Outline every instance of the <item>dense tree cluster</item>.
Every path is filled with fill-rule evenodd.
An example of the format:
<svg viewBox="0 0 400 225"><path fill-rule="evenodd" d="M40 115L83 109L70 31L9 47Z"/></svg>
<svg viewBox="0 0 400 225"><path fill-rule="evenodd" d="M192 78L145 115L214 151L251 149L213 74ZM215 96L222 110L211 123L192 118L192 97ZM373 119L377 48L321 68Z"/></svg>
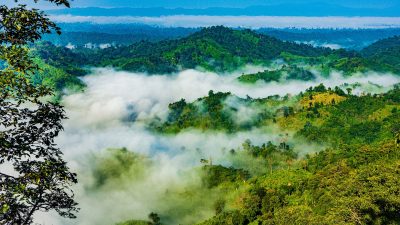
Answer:
<svg viewBox="0 0 400 225"><path fill-rule="evenodd" d="M194 127L204 131L209 130L218 130L225 131L229 133L235 132L239 130L248 130L257 125L261 120L272 117L272 113L266 108L254 111L254 114L242 115L246 118L237 119L240 117L240 107L245 107L253 105L261 105L262 103L257 100L249 98L247 99L242 99L232 95L231 93L224 93L220 92L216 93L210 91L208 97L199 98L194 102L188 103L183 99L169 105L169 113L166 121L154 122L151 127L160 132L173 133L177 133L182 130ZM236 104L228 104L231 100Z"/></svg>
<svg viewBox="0 0 400 225"><path fill-rule="evenodd" d="M27 8L24 4L11 8L0 4L0 60L2 64L0 71L0 216L0 223L8 225L21 224L32 224L34 212L54 210L64 217L74 218L77 211L77 203L73 200L74 195L69 186L77 182L76 175L70 171L62 157L62 153L53 142L55 138L63 128L61 122L65 117L63 109L60 105L43 100L53 92L48 87L32 84L31 79L40 68L31 57L27 45L41 38L41 36L54 30L59 33L59 28L44 15L40 10ZM48 0L54 4L69 6L68 0Z"/></svg>
<svg viewBox="0 0 400 225"><path fill-rule="evenodd" d="M287 65L277 71L266 71L255 74L244 75L238 79L241 81L251 83L261 80L268 82L288 79L299 80L311 80L316 77L309 69L316 70L328 76L332 70L341 71L346 75L351 75L358 72L374 71L385 72L399 72L400 68L397 42L399 38L395 37L379 41L361 51L332 50L327 48L318 48L307 45L284 41L249 30L235 30L220 26L203 29L184 38L154 42L143 40L127 46L114 45L104 49L96 48L96 49L81 47L70 49L63 46L56 46L48 42L35 45L35 55L51 66L64 70L66 74L74 77L84 75L88 72L87 67L96 66L112 66L119 69L136 72L145 72L151 74L173 73L183 69L190 69L201 68L211 71L224 72L236 70L247 64L268 65L276 59L283 59Z"/></svg>
<svg viewBox="0 0 400 225"><path fill-rule="evenodd" d="M275 157L275 163L282 162L292 159L290 170L283 167L274 167L271 172L261 176L256 176L248 181L245 189L236 200L241 202L232 209L226 209L201 224L329 224L398 224L400 208L399 187L400 153L396 143L400 120L399 106L396 95L400 89L396 88L382 95L370 95L360 96L346 95L346 99L336 104L321 105L319 109L323 111L320 118L305 118L307 111L299 110L287 119L303 121L304 127L299 127L295 136L299 138L304 138L311 143L320 143L330 147L316 154L308 155L303 158L298 158L290 152L290 146L276 146L271 143L260 146L252 146L250 142L244 142L243 147L255 157L263 156L267 161L271 152L281 149L288 159ZM321 86L308 89L308 93L332 92ZM307 94L302 98L310 98Z"/></svg>
<svg viewBox="0 0 400 225"><path fill-rule="evenodd" d="M301 68L295 65L288 65L290 66L283 65L281 69L275 70L267 70L253 74L244 74L237 79L241 82L248 83L254 83L258 81L270 82L274 81L276 82L288 80L295 80L308 81L313 80L315 79L315 75L309 71L303 68Z"/></svg>

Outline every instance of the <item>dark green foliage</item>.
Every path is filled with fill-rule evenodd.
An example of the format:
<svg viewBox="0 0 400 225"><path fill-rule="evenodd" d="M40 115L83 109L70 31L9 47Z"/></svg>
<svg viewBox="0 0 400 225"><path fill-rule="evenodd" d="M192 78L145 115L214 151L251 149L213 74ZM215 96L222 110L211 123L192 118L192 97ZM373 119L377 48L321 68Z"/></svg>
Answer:
<svg viewBox="0 0 400 225"><path fill-rule="evenodd" d="M287 78L289 80L295 80L308 81L313 80L316 78L314 74L309 71L302 68L300 68L296 66L290 66L286 69L287 75L288 73Z"/></svg>
<svg viewBox="0 0 400 225"><path fill-rule="evenodd" d="M366 122L352 125L349 129L349 135L353 138L357 138L367 143L371 143L375 140L376 140L380 132L381 128L381 124L378 122L373 121L370 121Z"/></svg>
<svg viewBox="0 0 400 225"><path fill-rule="evenodd" d="M385 94L384 97L386 100L391 101L395 103L400 103L400 86L399 84L395 86L394 89Z"/></svg>
<svg viewBox="0 0 400 225"><path fill-rule="evenodd" d="M183 69L194 69L200 67L206 70L221 72L233 71L247 64L256 64L267 65L273 60L283 58L290 67L275 71L266 71L255 74L245 75L239 79L244 82L253 83L258 80L263 80L267 82L280 80L282 77L295 80L311 80L316 77L306 69L296 67L304 64L316 67L324 74L328 74L333 70L343 71L347 76L357 72L365 72L371 70L386 72L399 72L398 51L396 44L396 37L382 42L382 46L390 46L386 48L380 47L379 42L370 47L381 49L374 55L343 50L333 50L325 48L315 48L308 45L282 41L272 37L263 35L250 30L235 30L220 26L203 29L179 40L166 40L157 42L141 41L128 46L114 46L104 49L89 49L81 47L72 50L64 47L58 47L45 43L37 46L37 53L45 62L62 69L68 73L76 76L83 75L88 72L84 68L89 66L112 66L119 69L137 72L145 72L153 74L173 73Z"/></svg>
<svg viewBox="0 0 400 225"><path fill-rule="evenodd" d="M311 143L318 143L328 146L325 150L299 159L285 142L277 146L270 142L261 146L254 146L247 140L243 145L243 150L256 158L263 157L266 161L273 159L271 172L256 176L246 182L246 189L241 196L234 200L239 205L227 210L200 224L348 224L398 224L400 204L399 192L400 168L400 155L398 146L400 134L400 121L399 104L397 98L398 86L386 93L379 95L370 95L358 96L346 94L336 88L334 91L320 85L308 89L305 94L301 94L302 98L313 100L317 94L330 93L336 93L347 99L329 105L315 104L309 109L296 111L286 117L281 115L284 119L291 119L306 120L303 127L297 130L296 137L304 138ZM306 114L315 109L320 113L319 117L306 118ZM278 166L284 162L291 167ZM234 155L239 153L232 151Z"/></svg>
<svg viewBox="0 0 400 225"><path fill-rule="evenodd" d="M236 132L240 130L248 130L257 125L262 120L271 117L271 113L265 109L263 110L256 110L253 114L255 115L244 115L240 116L240 107L256 108L260 103L255 100L250 98L246 99L242 99L228 93L216 92L210 91L207 97L196 99L198 100L192 103L188 103L183 99L175 103L169 104L169 113L166 122L152 124L152 128L160 132L176 133L189 128L196 128L204 131L211 130L222 130L229 133Z"/></svg>
<svg viewBox="0 0 400 225"><path fill-rule="evenodd" d="M94 178L93 190L98 189L105 185L114 183L119 180L123 180L128 174L136 179L142 179L145 175L145 170L149 167L149 163L147 159L142 156L129 151L125 148L120 149L108 149L104 156L100 156L92 159L93 165L92 173Z"/></svg>
<svg viewBox="0 0 400 225"><path fill-rule="evenodd" d="M215 214L217 215L220 214L224 211L226 202L225 201L225 200L220 199L218 200L214 203Z"/></svg>
<svg viewBox="0 0 400 225"><path fill-rule="evenodd" d="M313 74L309 71L294 65L286 66L285 64L281 69L269 71L268 70L254 74L249 74L243 75L238 78L239 81L246 83L254 83L260 80L262 80L265 82L271 82L273 81L278 82L281 80L298 80L307 81L315 79L315 75Z"/></svg>
<svg viewBox="0 0 400 225"><path fill-rule="evenodd" d="M246 171L241 169L229 168L224 167L220 165L212 166L214 165L207 165L203 167L203 182L206 188L212 188L226 182L243 182L250 178L250 174Z"/></svg>
<svg viewBox="0 0 400 225"><path fill-rule="evenodd" d="M183 69L193 69L199 67L209 70L216 71L232 71L246 64L255 64L266 63L278 57L282 52L286 52L297 55L314 57L329 54L331 50L323 48L315 48L311 46L302 44L297 44L290 42L284 42L274 38L259 34L249 30L235 30L219 26L204 29L185 38L177 40L172 40L162 41L154 43L146 41L142 41L129 46L113 47L101 50L82 49L68 50L62 47L54 47L59 50L51 52L38 52L44 57L49 60L56 59L62 57L66 63L75 68L77 62L82 66L100 65L107 66L113 66L121 69L138 72L159 73L167 73L176 72L179 67ZM86 59L80 62L81 57Z"/></svg>
<svg viewBox="0 0 400 225"><path fill-rule="evenodd" d="M238 78L239 81L245 83L254 83L260 80L264 81L265 82L271 82L273 81L278 82L280 81L282 77L282 73L281 70L275 70L273 71L267 71L259 72L255 74L249 74L243 75L239 77Z"/></svg>
<svg viewBox="0 0 400 225"><path fill-rule="evenodd" d="M128 220L130 221L120 222L122 223L118 223L115 225L151 225L151 222L147 221L137 220Z"/></svg>
<svg viewBox="0 0 400 225"><path fill-rule="evenodd" d="M161 222L161 220L157 213L151 212L153 213L150 213L148 217L149 217L149 221L150 220L152 225L161 225L160 220Z"/></svg>
<svg viewBox="0 0 400 225"><path fill-rule="evenodd" d="M204 98L198 99L196 103L187 104L184 100L169 105L170 112L168 117L168 121L164 123L161 127L157 128L161 131L168 132L178 132L183 129L191 127L197 127L204 130L211 129L225 129L229 131L234 129L234 121L230 118L228 113L224 109L224 102L229 95L230 97L230 93L222 93L220 92L215 94L210 90L209 96Z"/></svg>
<svg viewBox="0 0 400 225"><path fill-rule="evenodd" d="M35 45L35 48L33 52L36 56L40 57L44 62L59 69L63 70L67 73L76 76L80 76L84 75L89 72L81 68L88 59L86 56L75 52L67 48L63 47L59 47L55 46L49 42L42 42L39 44Z"/></svg>
<svg viewBox="0 0 400 225"><path fill-rule="evenodd" d="M369 95L359 97L351 96L346 100L335 104L330 107L325 107L329 114L324 120L323 126L316 126L309 122L306 123L303 129L299 130L299 134L311 141L315 141L321 143L337 143L341 142L348 143L372 143L377 139L382 132L381 131L383 125L382 122L374 121L369 121L369 117L378 110L384 107L385 103L385 97L376 97ZM309 109L318 109L314 106Z"/></svg>
<svg viewBox="0 0 400 225"><path fill-rule="evenodd" d="M317 86L308 88L306 91L308 93L322 93L327 91L327 90L323 83L322 83ZM340 88L337 87L336 86L335 91L339 91L337 92L342 93ZM311 99L309 100L312 100L312 97L310 97Z"/></svg>
<svg viewBox="0 0 400 225"><path fill-rule="evenodd" d="M269 142L260 146L254 146L248 141L246 141L243 145L244 150L246 151L250 154L255 157L262 157L267 159L268 158L273 156L271 155L275 155L278 154L288 158L286 159L296 159L298 155L294 152L292 147L286 143L284 142L280 143L279 146L275 145L271 142Z"/></svg>
<svg viewBox="0 0 400 225"><path fill-rule="evenodd" d="M328 63L328 67L335 70L343 71L347 74L351 74L357 72L365 72L372 68L368 67L372 64L366 60L366 59L358 57L349 58L345 57L346 58L341 58L337 60L331 61L333 62Z"/></svg>
<svg viewBox="0 0 400 225"><path fill-rule="evenodd" d="M27 8L25 4L10 8L0 4L0 60L3 64L0 68L0 184L0 224L11 225L17 224L22 225L32 224L34 213L38 211L46 212L54 210L62 217L75 218L74 214L78 211L77 204L73 199L74 195L69 186L77 183L77 175L70 172L66 162L62 159L63 153L56 147L55 140L62 128L62 120L66 119L64 111L60 105L42 100L52 94L51 88L41 85L35 85L32 81L32 76L39 71L39 66L30 55L26 45L40 39L43 34L49 33L53 30L59 33L60 29L39 10ZM54 4L69 6L68 0L48 0Z"/></svg>
<svg viewBox="0 0 400 225"><path fill-rule="evenodd" d="M384 39L377 42L365 48L361 52L364 56L381 67L385 67L394 72L400 72L400 36L395 36L395 37Z"/></svg>
<svg viewBox="0 0 400 225"><path fill-rule="evenodd" d="M90 43L99 48L101 44L110 43L117 45L130 45L144 40L154 42L182 38L187 36L197 31L197 28L161 27L157 27L149 25L139 24L105 24L83 23L64 23L59 25L63 31L62 35L44 35L43 40L52 42L53 44L65 46L71 44L77 47L80 47Z"/></svg>

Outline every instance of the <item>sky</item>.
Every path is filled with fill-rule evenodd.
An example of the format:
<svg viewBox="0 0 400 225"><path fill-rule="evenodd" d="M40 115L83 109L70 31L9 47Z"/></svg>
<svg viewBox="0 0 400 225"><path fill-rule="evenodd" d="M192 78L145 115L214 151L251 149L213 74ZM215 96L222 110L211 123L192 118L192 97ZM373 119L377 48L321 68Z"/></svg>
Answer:
<svg viewBox="0 0 400 225"><path fill-rule="evenodd" d="M267 27L334 28L400 28L400 0L75 0L71 1L72 9L56 10L50 9L61 9L50 4L45 0L41 0L35 5L33 0L19 0L19 3L28 4L47 11L56 22L72 23L77 22L104 23L139 23L153 25L174 27L178 26L185 27L197 27L217 25L223 25L233 27L246 27L250 28ZM15 4L13 0L7 0L7 5ZM106 8L108 9L87 9L88 7ZM123 7L137 8L135 9L114 9ZM211 7L221 7L215 10ZM250 6L254 8L243 9ZM227 9L229 8L240 8L238 9ZM151 8L146 10L141 8ZM176 8L186 8L181 10Z"/></svg>
<svg viewBox="0 0 400 225"><path fill-rule="evenodd" d="M373 29L396 28L400 28L400 17L393 17L389 18L383 17L298 17L282 16L278 17L272 16L198 16L182 15L155 17L137 17L123 16L119 17L97 16L83 16L61 15L50 16L52 20L59 23L84 23L107 24L142 24L165 27L183 27L187 28L208 27L216 25L222 25L228 27L241 27L255 29L266 27L271 28L319 28L356 29Z"/></svg>
<svg viewBox="0 0 400 225"><path fill-rule="evenodd" d="M349 7L363 8L367 7L372 8L382 8L389 7L400 4L400 0L145 0L147 1L139 0L74 0L72 3L72 7L105 7L109 8L118 7L159 7L174 8L178 7L191 8L224 7L236 7L240 8L257 5L286 4L296 4L313 3L317 2L321 3L332 4ZM42 0L38 5L42 8L49 8L49 5ZM20 0L21 3L26 3L33 2L33 0ZM13 0L9 0L9 5L12 4Z"/></svg>

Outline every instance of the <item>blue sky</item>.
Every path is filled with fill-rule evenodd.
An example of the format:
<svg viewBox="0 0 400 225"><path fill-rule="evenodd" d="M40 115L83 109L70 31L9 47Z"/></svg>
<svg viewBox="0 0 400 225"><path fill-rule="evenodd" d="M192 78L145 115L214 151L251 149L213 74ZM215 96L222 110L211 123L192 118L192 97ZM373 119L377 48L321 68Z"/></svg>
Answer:
<svg viewBox="0 0 400 225"><path fill-rule="evenodd" d="M72 9L56 10L47 11L56 22L69 23L85 22L94 23L140 23L152 25L172 27L199 27L217 25L222 25L236 27L240 26L252 28L263 27L274 27L278 28L287 27L322 28L400 28L400 0L73 0ZM43 0L39 0L38 4L29 4L42 9L55 9ZM246 9L203 9L211 7L234 8L244 8L251 6L265 6ZM123 7L140 8L153 8L151 9L114 9ZM83 9L86 7L115 8L113 9ZM31 3L35 0L19 0L20 3ZM162 7L171 9L156 9L151 7ZM13 0L6 0L8 5L12 4ZM187 9L173 9L181 7Z"/></svg>
<svg viewBox="0 0 400 225"><path fill-rule="evenodd" d="M383 8L400 4L400 0L75 0L71 3L73 7L161 7L174 8L178 7L193 8L222 7L244 7L256 5L263 5L287 3L291 4L316 3L314 2L333 4L349 7L354 7L358 8L360 7ZM44 3L39 3L40 8L49 8L49 5ZM23 3L33 2L33 0L19 0ZM9 0L7 1L11 2L13 1Z"/></svg>
<svg viewBox="0 0 400 225"><path fill-rule="evenodd" d="M316 1L325 3L334 4L338 4L344 6L357 7L361 6L378 7L384 7L400 3L399 0L338 0L334 1L330 0L316 0L312 1L308 0L144 0L146 1L140 0L75 0L73 4L79 7L82 6L90 6L113 7L117 5L123 7L127 6L134 7L152 7L156 6L169 7L187 7L194 8L217 7L243 7L255 5L282 4L280 3L311 3Z"/></svg>

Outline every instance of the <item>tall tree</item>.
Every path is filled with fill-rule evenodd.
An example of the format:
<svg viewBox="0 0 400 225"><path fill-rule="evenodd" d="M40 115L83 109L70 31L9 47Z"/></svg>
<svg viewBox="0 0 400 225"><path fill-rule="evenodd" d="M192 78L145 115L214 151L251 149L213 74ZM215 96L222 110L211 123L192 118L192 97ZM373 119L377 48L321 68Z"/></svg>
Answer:
<svg viewBox="0 0 400 225"><path fill-rule="evenodd" d="M47 100L53 91L43 86L36 86L30 82L30 77L40 69L30 57L28 45L40 39L42 35L54 31L60 34L60 29L42 11L30 8L25 5L19 5L15 7L8 7L0 4L0 224L12 225L17 224L25 225L33 222L34 212L56 210L62 217L73 218L78 209L70 186L77 182L76 174L70 172L61 152L54 143L54 139L63 128L61 123L65 116L62 106ZM52 3L69 7L69 0L47 0ZM33 0L36 4L38 0Z"/></svg>

